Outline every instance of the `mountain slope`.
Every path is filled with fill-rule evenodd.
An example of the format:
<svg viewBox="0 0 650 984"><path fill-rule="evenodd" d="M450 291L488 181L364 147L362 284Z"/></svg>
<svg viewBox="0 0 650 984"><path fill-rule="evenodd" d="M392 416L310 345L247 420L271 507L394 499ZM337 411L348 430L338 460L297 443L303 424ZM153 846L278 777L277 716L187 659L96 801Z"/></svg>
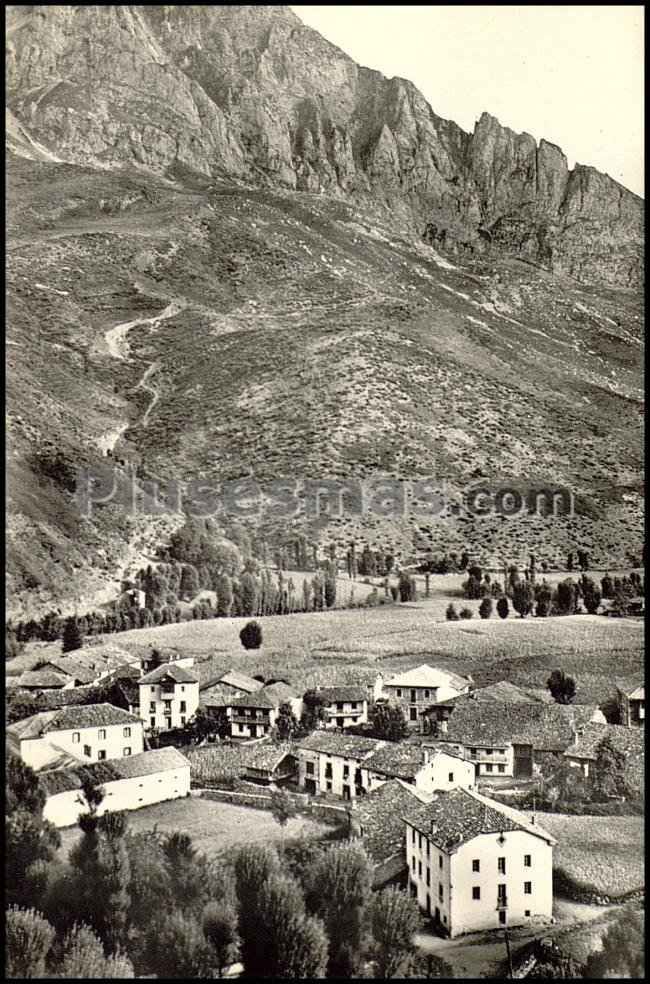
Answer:
<svg viewBox="0 0 650 984"><path fill-rule="evenodd" d="M361 69L282 8L15 8L9 31L9 100L15 119L8 134L8 290L9 588L13 613L110 597L120 567L146 559L180 519L129 519L117 504L80 521L72 496L76 466L102 463L107 449L136 463L142 477L187 481L201 475L225 482L249 474L263 484L282 477L302 479L436 476L447 481L452 498L482 477L571 487L581 513L573 519L474 517L461 510L442 518L349 518L320 525L323 544L337 539L342 549L352 536L401 552L471 548L487 557L548 558L583 545L598 563L614 564L639 546L641 534L642 310L630 259L640 250L641 202L600 174L579 169L566 176L548 144L536 149L535 201L521 166L530 144L483 116L472 137L435 116L412 86ZM416 153L429 156L429 190L409 191L404 171L406 132ZM277 133L289 141L284 170L263 166ZM552 255L543 252L539 230L552 216ZM283 524L266 519L269 536L281 536ZM596 277L598 284L580 283L568 271ZM387 170L391 138L399 148ZM334 176L322 194L327 164Z"/></svg>
<svg viewBox="0 0 650 984"><path fill-rule="evenodd" d="M642 201L610 178L580 164L570 173L563 151L548 142L512 132L484 112L471 135L436 115L412 83L357 66L350 58L301 22L288 8L268 6L72 6L15 8L9 19L7 85L10 108L30 136L64 160L106 166L133 162L164 173L181 165L206 175L229 175L279 187L345 196L391 210L393 223L403 231L422 233L428 223L434 236L462 251L484 251L490 245L583 280L629 287L641 282Z"/></svg>

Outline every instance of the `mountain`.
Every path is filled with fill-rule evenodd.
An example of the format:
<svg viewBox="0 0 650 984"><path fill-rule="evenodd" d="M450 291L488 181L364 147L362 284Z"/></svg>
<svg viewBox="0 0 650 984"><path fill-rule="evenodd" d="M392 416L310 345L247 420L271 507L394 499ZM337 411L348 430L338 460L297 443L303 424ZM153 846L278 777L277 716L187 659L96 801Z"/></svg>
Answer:
<svg viewBox="0 0 650 984"><path fill-rule="evenodd" d="M608 177L580 164L571 172L559 148L510 131L484 113L471 134L438 117L413 85L358 66L284 7L117 6L8 7L7 30L9 585L15 612L110 596L119 567L147 558L176 522L168 518L129 520L116 505L81 521L72 498L76 465L97 464L108 450L135 462L142 476L189 480L197 475L319 478L439 476L447 479L454 494L481 476L569 485L578 496L579 516L554 520L451 515L443 522L395 521L374 517L333 522L321 530L322 541L359 536L409 553L415 534L437 549L471 544L491 554L553 556L579 544L607 563L620 562L640 541L643 202Z"/></svg>

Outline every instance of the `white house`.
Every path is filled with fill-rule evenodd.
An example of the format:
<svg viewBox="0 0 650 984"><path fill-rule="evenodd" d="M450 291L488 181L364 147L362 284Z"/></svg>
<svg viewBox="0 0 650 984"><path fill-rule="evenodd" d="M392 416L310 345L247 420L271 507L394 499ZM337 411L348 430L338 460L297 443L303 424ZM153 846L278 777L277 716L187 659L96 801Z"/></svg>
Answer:
<svg viewBox="0 0 650 984"><path fill-rule="evenodd" d="M226 705L226 713L231 725L231 734L233 738L243 739L260 738L270 733L276 723L280 708L284 704L288 704L297 719L301 716L303 704L301 696L290 686L281 681L264 687L256 692L229 699Z"/></svg>
<svg viewBox="0 0 650 984"><path fill-rule="evenodd" d="M103 704L68 706L57 710L41 712L10 725L6 730L8 748L36 770L44 768L66 756L85 763L115 759L140 754L143 750L143 726L138 717L110 704Z"/></svg>
<svg viewBox="0 0 650 984"><path fill-rule="evenodd" d="M197 675L175 662L164 663L142 677L138 680L139 696L139 715L148 728L156 728L166 730L185 726L196 712L199 704L199 681Z"/></svg>
<svg viewBox="0 0 650 984"><path fill-rule="evenodd" d="M421 727L424 713L433 704L468 693L472 685L472 679L451 673L423 664L423 665L398 675L383 683L381 695L402 708L409 726L417 728Z"/></svg>
<svg viewBox="0 0 650 984"><path fill-rule="evenodd" d="M163 801L188 796L190 789L190 763L176 748L168 747L140 753L130 757L98 763L84 768L84 778L93 777L104 790L104 798L98 809L100 815L108 811L132 810ZM81 791L82 781L77 769L68 768L40 773L39 777L47 795L43 816L58 828L76 824L80 814L88 809Z"/></svg>
<svg viewBox="0 0 650 984"><path fill-rule="evenodd" d="M453 937L466 933L523 925L534 919L551 918L553 901L552 880L552 852L555 839L524 814L495 802L470 789L458 789L434 794L431 803L410 810L404 818L406 826L406 851L410 891L417 899L420 908L433 918L442 930Z"/></svg>
<svg viewBox="0 0 650 984"><path fill-rule="evenodd" d="M333 687L317 687L316 691L323 700L323 727L343 729L350 726L368 723L368 703L367 692L363 687L353 686L335 686Z"/></svg>
<svg viewBox="0 0 650 984"><path fill-rule="evenodd" d="M375 739L335 733L319 730L310 735L298 744L298 782L300 787L313 794L327 793L349 800L362 793L367 791L368 774L362 770L363 763L371 754L384 746L385 742Z"/></svg>
<svg viewBox="0 0 650 984"><path fill-rule="evenodd" d="M399 779L414 786L422 792L429 793L435 790L446 790L458 787L472 788L475 784L475 769L473 764L459 756L443 750L403 743L387 742L364 760L361 766L364 788L371 792L391 779Z"/></svg>
<svg viewBox="0 0 650 984"><path fill-rule="evenodd" d="M206 681L200 685L200 706L204 708L208 714L215 714L225 710L232 699L257 692L265 687L263 682L231 668L225 673Z"/></svg>

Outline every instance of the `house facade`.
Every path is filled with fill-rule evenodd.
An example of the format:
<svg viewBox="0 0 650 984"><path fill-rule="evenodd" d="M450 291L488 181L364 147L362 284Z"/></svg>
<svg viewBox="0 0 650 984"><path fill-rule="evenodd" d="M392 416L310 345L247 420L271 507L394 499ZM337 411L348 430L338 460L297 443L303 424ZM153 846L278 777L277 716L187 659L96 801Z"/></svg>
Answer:
<svg viewBox="0 0 650 984"><path fill-rule="evenodd" d="M300 718L302 711L302 697L292 688L286 684L279 682L262 688L253 694L246 694L229 700L226 706L226 713L230 723L232 737L238 739L256 739L269 735L276 723L282 704L288 704L296 718Z"/></svg>
<svg viewBox="0 0 650 984"><path fill-rule="evenodd" d="M461 786L471 789L475 783L475 766L458 755L453 755L448 752L422 746L390 742L373 752L362 764L363 785L370 793L389 780L397 779L414 786L421 792L430 793L436 790L446 790Z"/></svg>
<svg viewBox="0 0 650 984"><path fill-rule="evenodd" d="M325 793L347 800L352 800L368 791L368 773L362 769L363 762L374 752L386 743L376 739L317 731L301 741L298 745L298 783L300 788L313 795Z"/></svg>
<svg viewBox="0 0 650 984"><path fill-rule="evenodd" d="M472 685L471 679L451 673L424 664L419 667L398 675L383 683L382 696L402 708L409 727L422 730L424 713L431 705L468 693Z"/></svg>
<svg viewBox="0 0 650 984"><path fill-rule="evenodd" d="M134 810L160 802L190 795L190 763L177 749L169 747L140 753L131 757L98 763L85 769L86 775L90 771L104 790L104 798L98 809L100 815L108 811ZM80 816L87 808L81 793L81 777L74 768L42 772L39 777L46 791L46 799L43 816L57 827L66 827L77 823Z"/></svg>
<svg viewBox="0 0 650 984"><path fill-rule="evenodd" d="M551 918L553 901L552 882L552 852L555 841L549 834L523 814L505 807L470 790L458 789L435 795L432 802L408 813L404 818L406 829L406 855L410 893L416 898L421 909L433 918L443 932L453 937L466 933L524 925L535 918Z"/></svg>
<svg viewBox="0 0 650 984"><path fill-rule="evenodd" d="M109 704L66 706L58 710L42 712L7 727L7 742L9 750L16 754L27 764L36 770L44 768L64 754L84 763L99 762L137 755L143 751L143 726L138 717L122 709Z"/></svg>
<svg viewBox="0 0 650 984"><path fill-rule="evenodd" d="M368 722L368 704L367 693L363 687L345 686L338 687L324 687L316 689L324 701L323 708L324 715L322 727L332 729L340 729Z"/></svg>
<svg viewBox="0 0 650 984"><path fill-rule="evenodd" d="M173 662L159 666L138 680L139 698L139 714L147 729L168 730L185 726L196 713L199 703L199 684L198 677L188 669Z"/></svg>

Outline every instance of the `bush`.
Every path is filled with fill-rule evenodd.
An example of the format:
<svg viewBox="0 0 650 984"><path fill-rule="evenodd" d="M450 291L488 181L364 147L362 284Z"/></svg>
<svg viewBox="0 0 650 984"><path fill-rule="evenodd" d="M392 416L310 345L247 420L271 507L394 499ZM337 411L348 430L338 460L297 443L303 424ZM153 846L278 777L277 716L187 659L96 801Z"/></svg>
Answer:
<svg viewBox="0 0 650 984"><path fill-rule="evenodd" d="M450 603L446 610L446 619L450 621L454 621L459 620L459 616L457 612L453 603Z"/></svg>
<svg viewBox="0 0 650 984"><path fill-rule="evenodd" d="M247 623L240 632L240 639L242 644L245 649L257 649L261 647L263 640L262 628L258 622L253 620Z"/></svg>
<svg viewBox="0 0 650 984"><path fill-rule="evenodd" d="M479 608L479 615L481 619L488 619L491 617L493 609L493 603L491 598L487 597L483 599Z"/></svg>
<svg viewBox="0 0 650 984"><path fill-rule="evenodd" d="M496 606L499 617L503 619L507 619L509 612L509 605L507 597L503 596L504 597L499 598Z"/></svg>
<svg viewBox="0 0 650 984"><path fill-rule="evenodd" d="M473 618L473 611L467 607L463 607L460 611L459 615L460 619L467 620Z"/></svg>

